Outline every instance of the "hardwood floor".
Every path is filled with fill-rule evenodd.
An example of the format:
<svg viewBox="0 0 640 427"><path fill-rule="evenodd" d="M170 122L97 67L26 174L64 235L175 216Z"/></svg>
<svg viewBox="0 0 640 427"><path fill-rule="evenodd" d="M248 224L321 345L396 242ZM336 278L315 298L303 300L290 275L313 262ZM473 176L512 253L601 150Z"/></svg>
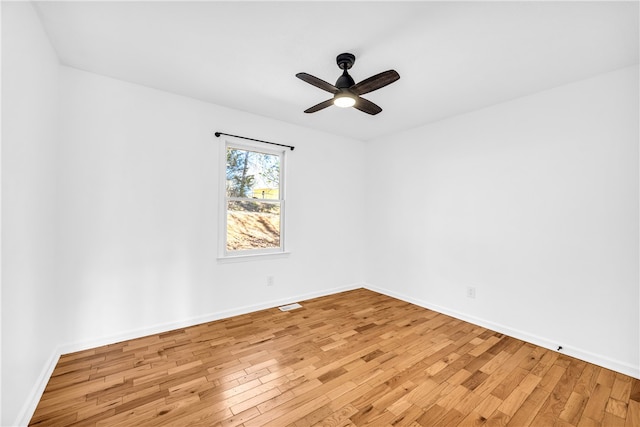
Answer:
<svg viewBox="0 0 640 427"><path fill-rule="evenodd" d="M517 426L600 426L623 427L640 426L640 384L639 380L428 310L362 289L301 302L302 308L288 312L272 309L61 356L31 421L32 426L315 426Z"/></svg>

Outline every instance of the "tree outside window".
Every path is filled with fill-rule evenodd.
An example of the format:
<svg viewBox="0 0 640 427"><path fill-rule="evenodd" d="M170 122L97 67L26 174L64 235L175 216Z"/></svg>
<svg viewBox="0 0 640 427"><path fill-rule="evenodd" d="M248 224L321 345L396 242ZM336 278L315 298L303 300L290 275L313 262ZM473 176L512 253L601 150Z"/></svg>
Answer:
<svg viewBox="0 0 640 427"><path fill-rule="evenodd" d="M226 176L225 191L226 221L225 250L227 254L233 255L247 253L266 253L283 251L282 233L283 223L282 219L284 206L282 179L283 152L263 151L254 148L228 144L226 150Z"/></svg>

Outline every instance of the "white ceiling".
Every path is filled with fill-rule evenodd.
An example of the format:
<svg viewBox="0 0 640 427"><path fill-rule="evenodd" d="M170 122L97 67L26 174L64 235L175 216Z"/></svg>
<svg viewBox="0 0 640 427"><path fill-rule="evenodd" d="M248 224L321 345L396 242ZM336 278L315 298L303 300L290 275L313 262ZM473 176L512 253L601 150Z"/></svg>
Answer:
<svg viewBox="0 0 640 427"><path fill-rule="evenodd" d="M639 59L638 2L363 2L202 2L92 2L36 2L39 15L62 64L237 109L332 133L366 140L420 125L638 63ZM383 112L373 117L353 109L328 108L313 114L303 114L304 110L331 95L297 79L294 74L305 71L333 84L340 74L334 58L343 51L356 54L356 63L350 72L356 82L383 71L394 68L402 79L364 97L382 106Z"/></svg>

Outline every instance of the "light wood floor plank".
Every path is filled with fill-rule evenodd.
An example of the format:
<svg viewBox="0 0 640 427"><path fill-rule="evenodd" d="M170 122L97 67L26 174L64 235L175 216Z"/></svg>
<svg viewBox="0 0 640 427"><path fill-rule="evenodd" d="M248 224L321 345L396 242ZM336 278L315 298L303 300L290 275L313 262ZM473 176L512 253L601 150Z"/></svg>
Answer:
<svg viewBox="0 0 640 427"><path fill-rule="evenodd" d="M303 308L287 312L271 309L61 356L29 425L33 426L185 426L194 425L227 427L288 426L409 426L413 427L452 426L545 426L574 427L585 426L640 427L640 381L636 379L426 309L363 289L300 302Z"/></svg>

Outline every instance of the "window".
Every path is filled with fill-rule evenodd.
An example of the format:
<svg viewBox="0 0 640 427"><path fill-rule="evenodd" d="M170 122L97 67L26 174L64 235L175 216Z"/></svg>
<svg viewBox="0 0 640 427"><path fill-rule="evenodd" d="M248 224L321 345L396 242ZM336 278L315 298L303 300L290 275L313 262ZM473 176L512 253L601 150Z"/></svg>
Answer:
<svg viewBox="0 0 640 427"><path fill-rule="evenodd" d="M284 174L284 151L271 149L260 145L248 145L228 141L225 146L224 207L224 220L222 257L274 253L284 253L284 215L285 207L283 178Z"/></svg>

